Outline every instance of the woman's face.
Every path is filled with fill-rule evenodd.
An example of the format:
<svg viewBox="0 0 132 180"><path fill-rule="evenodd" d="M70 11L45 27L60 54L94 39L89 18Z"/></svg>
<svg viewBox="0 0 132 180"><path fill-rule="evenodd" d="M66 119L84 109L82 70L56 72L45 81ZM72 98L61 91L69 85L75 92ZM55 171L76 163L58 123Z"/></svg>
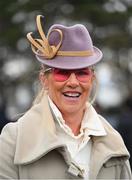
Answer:
<svg viewBox="0 0 132 180"><path fill-rule="evenodd" d="M67 70L65 73L65 70L61 70L63 74L60 74L64 76L57 76L56 78L56 74L52 73L52 72L47 74L49 75L44 75L44 77L41 76L41 80L44 84L44 85L48 90L48 94L49 96L56 105L61 112L61 113L66 115L68 113L72 114L82 112L84 111L85 105L91 90L93 79L94 76L92 71L92 69L88 75L87 80L87 82L85 78L86 83L78 80L79 78L77 77L83 77L83 73L86 73L77 71L77 73L73 71L69 71L69 75L65 81L62 81L65 79L63 79L67 73ZM59 78L59 82L58 80L57 78ZM61 82L60 80L61 78Z"/></svg>

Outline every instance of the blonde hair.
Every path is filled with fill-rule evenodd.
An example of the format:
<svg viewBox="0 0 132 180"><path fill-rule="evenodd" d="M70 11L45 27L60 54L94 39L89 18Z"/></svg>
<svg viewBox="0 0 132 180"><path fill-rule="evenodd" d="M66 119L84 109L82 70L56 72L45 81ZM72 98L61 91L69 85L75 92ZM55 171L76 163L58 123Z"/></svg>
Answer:
<svg viewBox="0 0 132 180"><path fill-rule="evenodd" d="M38 87L39 85L39 88L37 94L33 101L32 105L38 104L41 100L43 96L47 93L46 88L45 90L44 85L43 87L41 83L39 83ZM44 76L44 72L47 71L45 70L49 68L49 67L45 65L41 65L40 71L39 74L42 73L43 73Z"/></svg>
<svg viewBox="0 0 132 180"><path fill-rule="evenodd" d="M99 84L98 81L97 77L94 73L94 78L93 82L94 80L92 87L89 98L88 100L91 105L93 105L97 96ZM91 97L90 98L90 96L91 96Z"/></svg>

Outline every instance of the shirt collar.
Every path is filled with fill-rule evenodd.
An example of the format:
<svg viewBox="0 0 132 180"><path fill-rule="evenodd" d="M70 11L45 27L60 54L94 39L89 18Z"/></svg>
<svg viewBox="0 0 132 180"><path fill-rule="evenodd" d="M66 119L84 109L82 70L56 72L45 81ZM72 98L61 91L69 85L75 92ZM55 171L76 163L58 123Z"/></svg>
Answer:
<svg viewBox="0 0 132 180"><path fill-rule="evenodd" d="M107 134L105 130L97 113L91 104L87 103L86 104L86 109L83 120L82 121L81 129L80 130L80 134L77 136L74 135L71 129L72 128L70 128L65 124L65 120L63 118L61 113L57 107L50 98L48 95L49 104L53 113L55 117L55 119L59 124L62 129L68 134L73 137L77 139L81 137L84 133L85 132L85 135L90 136L90 135L97 136L105 136Z"/></svg>

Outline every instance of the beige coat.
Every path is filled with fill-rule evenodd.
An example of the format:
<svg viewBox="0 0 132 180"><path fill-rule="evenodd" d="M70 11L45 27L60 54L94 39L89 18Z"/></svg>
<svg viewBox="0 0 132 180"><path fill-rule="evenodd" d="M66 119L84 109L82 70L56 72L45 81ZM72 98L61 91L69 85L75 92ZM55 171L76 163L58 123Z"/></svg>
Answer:
<svg viewBox="0 0 132 180"><path fill-rule="evenodd" d="M53 118L48 104L46 95L42 100L40 104L34 106L17 122L13 123L9 123L4 129L0 137L0 179L4 178L7 179L76 179L81 178L81 172L72 161L68 153L64 142L59 142L56 134L56 130ZM131 179L131 175L128 162L129 154L123 143L122 139L118 133L101 117L100 117L108 136L92 137L93 142L90 169L90 179ZM63 151L64 156L59 152Z"/></svg>

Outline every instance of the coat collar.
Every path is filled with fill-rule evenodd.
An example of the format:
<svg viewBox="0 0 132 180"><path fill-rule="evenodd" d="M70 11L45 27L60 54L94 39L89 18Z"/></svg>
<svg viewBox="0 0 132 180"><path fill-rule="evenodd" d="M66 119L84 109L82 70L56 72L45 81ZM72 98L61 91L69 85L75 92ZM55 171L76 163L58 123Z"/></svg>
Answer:
<svg viewBox="0 0 132 180"><path fill-rule="evenodd" d="M47 96L44 96L40 103L35 105L30 109L27 111L25 115L18 120L18 132L16 148L15 156L14 161L15 164L28 164L35 161L44 155L49 151L58 147L64 146L63 142L58 141L58 139L55 132L56 130L53 118L51 113L50 112L49 104L48 103Z"/></svg>
<svg viewBox="0 0 132 180"><path fill-rule="evenodd" d="M48 102L47 96L44 96L40 103L33 106L24 116L19 119L18 124L18 133L16 147L14 162L16 164L29 164L36 161L47 153L52 150L60 147L64 147L65 145L64 143L59 141L56 134L56 130L55 125L50 109ZM103 120L104 127L107 133L107 136L98 137L92 136L93 142L93 154L91 162L91 168L93 168L95 164L99 167L108 157L113 156L123 156L128 158L129 154L124 146L124 144L120 136L105 120L101 118L102 122ZM94 174L98 174L97 173L99 169L97 167L96 171L96 173L94 168ZM98 157L98 162L97 160Z"/></svg>

